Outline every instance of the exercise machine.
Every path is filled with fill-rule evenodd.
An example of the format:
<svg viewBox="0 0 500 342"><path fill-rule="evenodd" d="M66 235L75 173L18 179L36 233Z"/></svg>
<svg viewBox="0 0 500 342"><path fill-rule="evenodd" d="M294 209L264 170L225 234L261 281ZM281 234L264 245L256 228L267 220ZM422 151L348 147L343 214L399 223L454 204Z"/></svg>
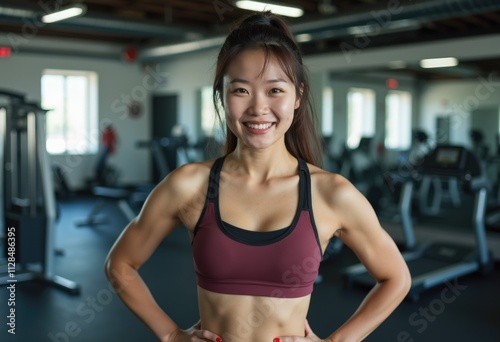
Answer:
<svg viewBox="0 0 500 342"><path fill-rule="evenodd" d="M171 149L175 146L180 146L185 144L184 139L168 138L163 138L155 139L148 141L139 141L135 143L137 148L150 150L153 159L155 174L153 175L155 179L151 184L130 188L116 186L110 186L98 185L91 188L92 195L98 198L85 218L75 221L76 227L93 227L98 225L105 224L109 222L108 218L102 214L103 209L109 205L117 205L123 215L127 221L133 220L136 216L137 211L134 207L138 204L142 204L158 182L171 172L171 168L166 157L165 149Z"/></svg>
<svg viewBox="0 0 500 342"><path fill-rule="evenodd" d="M381 208L385 206L385 192L384 175L379 163L375 157L373 146L374 141L374 137L362 137L359 142L358 147L351 149L345 147L342 153L339 173L348 179L368 200L377 213Z"/></svg>
<svg viewBox="0 0 500 342"><path fill-rule="evenodd" d="M474 154L463 147L451 145L436 146L438 147L425 157L416 174L401 180L404 184L399 205L407 251L403 255L410 269L412 276L412 284L408 297L411 301L418 301L420 294L425 290L462 276L478 272L485 274L491 271L493 267L493 259L487 247L484 223L487 195L490 184L481 167L480 163ZM453 244L449 242L435 242L418 246L415 241L414 233L411 216L411 210L415 178L420 178L427 175L434 176L446 180L453 178L463 186L465 190L474 194L474 201L472 223L475 240L474 246ZM376 283L363 265L359 264L348 267L343 274L347 286L357 284L367 286L372 286Z"/></svg>
<svg viewBox="0 0 500 342"><path fill-rule="evenodd" d="M54 274L53 265L54 248L53 244L56 215L56 206L52 171L49 162L49 157L46 150L45 123L46 112L36 104L26 102L24 94L0 90L0 166L0 219L3 228L4 254L7 262L1 269L0 284L5 285L15 282L38 280L65 290L72 294L79 294L79 284Z"/></svg>

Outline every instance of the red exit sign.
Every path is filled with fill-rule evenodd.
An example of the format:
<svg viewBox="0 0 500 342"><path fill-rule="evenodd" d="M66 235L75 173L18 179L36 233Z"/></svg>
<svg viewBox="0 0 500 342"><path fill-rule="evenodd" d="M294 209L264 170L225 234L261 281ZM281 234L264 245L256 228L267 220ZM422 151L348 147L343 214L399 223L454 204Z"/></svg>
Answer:
<svg viewBox="0 0 500 342"><path fill-rule="evenodd" d="M0 46L0 58L7 58L11 56L11 48L9 47Z"/></svg>

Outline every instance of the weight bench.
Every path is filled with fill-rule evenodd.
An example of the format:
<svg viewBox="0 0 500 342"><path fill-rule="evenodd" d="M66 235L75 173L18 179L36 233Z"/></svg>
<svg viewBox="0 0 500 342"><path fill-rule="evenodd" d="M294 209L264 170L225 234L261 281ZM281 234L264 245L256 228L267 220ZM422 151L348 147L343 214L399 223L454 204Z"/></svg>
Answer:
<svg viewBox="0 0 500 342"><path fill-rule="evenodd" d="M87 217L74 223L78 227L91 226L91 227L106 223L109 221L106 216L100 214L105 207L112 202L118 204L117 205L128 221L132 221L136 216L128 201L133 192L127 189L123 188L111 187L97 186L92 189L92 193L99 198L92 208Z"/></svg>

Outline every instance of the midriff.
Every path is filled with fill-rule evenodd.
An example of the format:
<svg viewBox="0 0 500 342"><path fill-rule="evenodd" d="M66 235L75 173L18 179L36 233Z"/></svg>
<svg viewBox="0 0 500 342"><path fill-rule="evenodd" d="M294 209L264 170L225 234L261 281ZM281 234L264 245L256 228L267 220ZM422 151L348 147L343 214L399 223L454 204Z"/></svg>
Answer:
<svg viewBox="0 0 500 342"><path fill-rule="evenodd" d="M264 297L254 296L221 294L208 291L198 287L198 295L200 315L202 329L207 329L221 336L224 342L272 342L275 337L282 336L304 336L305 330L305 322L310 300L310 295L304 297L294 298Z"/></svg>

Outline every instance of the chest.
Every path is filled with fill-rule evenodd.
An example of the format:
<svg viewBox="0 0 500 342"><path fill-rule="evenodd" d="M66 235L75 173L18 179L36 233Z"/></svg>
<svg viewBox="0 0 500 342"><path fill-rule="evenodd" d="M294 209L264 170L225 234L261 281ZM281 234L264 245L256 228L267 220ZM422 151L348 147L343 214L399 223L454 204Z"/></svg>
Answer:
<svg viewBox="0 0 500 342"><path fill-rule="evenodd" d="M219 189L219 209L222 220L234 226L253 231L270 231L275 230L289 226L292 222L297 212L301 196L304 196L299 190L299 176L288 177L263 184L255 185L247 184L238 180L229 181Z"/></svg>

